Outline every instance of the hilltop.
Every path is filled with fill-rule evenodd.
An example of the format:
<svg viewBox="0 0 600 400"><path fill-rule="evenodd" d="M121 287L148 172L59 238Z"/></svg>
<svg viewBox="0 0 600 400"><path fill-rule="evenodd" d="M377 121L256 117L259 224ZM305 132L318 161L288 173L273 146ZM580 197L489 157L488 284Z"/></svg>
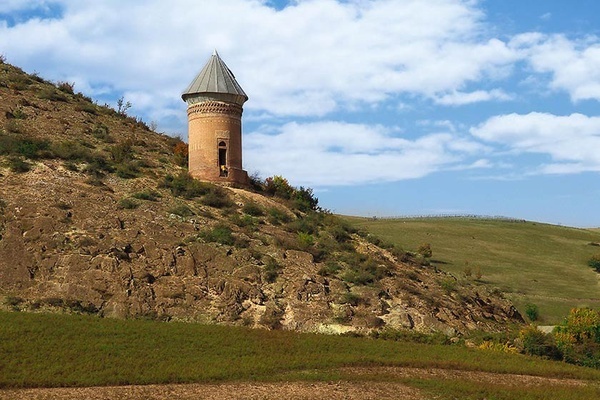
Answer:
<svg viewBox="0 0 600 400"><path fill-rule="evenodd" d="M142 121L126 114L126 110L97 105L67 82L52 83L8 64L0 62L0 295L6 308L21 311L53 311L96 314L105 317L193 321L327 333L362 332L385 328L437 331L453 334L476 329L498 331L523 319L508 300L476 283L460 282L451 275L416 262L420 255L377 246L378 240L322 210L309 189L291 187L283 178L254 182L254 189L218 186L190 179L185 168L186 146L181 140L154 132Z"/></svg>

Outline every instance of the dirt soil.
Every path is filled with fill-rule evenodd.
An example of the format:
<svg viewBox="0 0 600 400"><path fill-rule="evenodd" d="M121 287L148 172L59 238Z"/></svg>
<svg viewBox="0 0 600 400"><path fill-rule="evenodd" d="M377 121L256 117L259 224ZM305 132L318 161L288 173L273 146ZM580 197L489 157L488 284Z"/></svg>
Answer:
<svg viewBox="0 0 600 400"><path fill-rule="evenodd" d="M52 399L75 400L83 399L96 400L124 399L139 400L172 399L310 399L318 398L335 399L401 399L414 400L427 399L422 392L401 383L380 381L385 379L394 380L405 378L441 378L491 382L509 387L514 386L582 386L590 383L582 380L549 378L524 375L484 373L486 372L390 367L374 367L370 368L342 368L340 372L363 377L367 380L350 382L346 381L332 382L278 382L274 383L252 382L213 384L185 384L75 388L48 388L0 390L0 400L47 400ZM373 382L368 380L368 376L377 376L379 381Z"/></svg>

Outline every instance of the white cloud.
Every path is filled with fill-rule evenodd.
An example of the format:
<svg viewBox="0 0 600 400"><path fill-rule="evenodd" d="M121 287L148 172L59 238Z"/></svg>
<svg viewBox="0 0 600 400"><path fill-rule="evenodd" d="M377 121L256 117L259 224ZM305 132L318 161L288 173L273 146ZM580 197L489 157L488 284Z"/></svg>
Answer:
<svg viewBox="0 0 600 400"><path fill-rule="evenodd" d="M525 115L511 114L493 117L470 131L476 137L486 141L498 143L517 153L528 153L545 154L551 157L556 163L539 166L539 173L568 173L600 170L600 117L591 117L580 114L573 114L566 116L561 116L545 113L530 113Z"/></svg>
<svg viewBox="0 0 600 400"><path fill-rule="evenodd" d="M533 70L538 73L547 73L551 74L550 87L555 90L562 90L568 92L573 101L587 100L589 99L600 100L600 40L595 37L589 37L579 40L571 40L563 35L554 35L548 36L537 33L529 33L516 36L511 40L510 47L518 50L527 60Z"/></svg>
<svg viewBox="0 0 600 400"><path fill-rule="evenodd" d="M0 50L9 60L25 68L32 66L43 75L56 80L78 75L82 88L91 88L91 96L109 89L117 93L131 92L158 100L151 114L165 107L185 112L179 96L216 46L250 97L246 109L259 113L276 116L324 116L344 107L382 102L400 93L429 97L458 91L469 82L501 77L515 59L515 51L500 40L484 38L482 20L484 16L472 0L393 0L351 1L317 0L294 2L279 11L258 0L189 0L130 2L107 0L100 2L56 0L63 8L61 19L33 19L12 27L0 26Z"/></svg>
<svg viewBox="0 0 600 400"><path fill-rule="evenodd" d="M244 137L245 164L251 172L258 171L264 176L282 173L296 185L323 186L345 185L419 178L438 171L452 168L465 160L469 155L481 152L483 147L467 139L457 138L447 133L437 133L410 140L395 136L392 131L381 126L373 126L328 121L307 124L289 123L277 128L265 127L260 131L248 133ZM486 167L480 164L472 167Z"/></svg>
<svg viewBox="0 0 600 400"><path fill-rule="evenodd" d="M512 96L499 89L493 89L495 90L488 91L480 90L468 93L455 91L452 93L442 95L434 100L437 104L446 105L457 106L475 103L479 102L496 100L499 101L507 101L512 99Z"/></svg>

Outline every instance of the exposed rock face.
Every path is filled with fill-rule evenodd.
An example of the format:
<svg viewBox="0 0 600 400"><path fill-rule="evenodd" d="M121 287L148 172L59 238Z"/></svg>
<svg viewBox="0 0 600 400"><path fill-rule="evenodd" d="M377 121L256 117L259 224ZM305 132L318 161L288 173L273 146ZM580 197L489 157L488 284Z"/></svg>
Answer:
<svg viewBox="0 0 600 400"><path fill-rule="evenodd" d="M426 331L436 330L451 334L472 329L500 329L505 322L520 318L508 301L484 294L484 289L461 288L446 294L440 287L440 281L453 278L432 269L397 261L387 252L354 236L357 249L380 262L393 265L388 275L373 285L351 284L338 277L319 275L323 263L315 262L311 253L277 247L275 237L289 235L283 228L262 221L249 238L241 228L233 234L248 237L246 247L229 246L195 240L197 233L226 219L218 211L204 206L207 217L195 216L185 219L167 212L175 201L166 190L158 202L145 201L135 210L119 209L118 200L133 191L156 183L141 179L135 182L114 178L106 180L110 191L84 184L85 176L65 169L56 162L37 163L33 170L22 175L2 170L1 184L4 189L3 235L0 241L0 289L4 295L26 299L19 307L27 309L50 305L63 298L61 305L70 304L111 317L126 318L139 317L168 318L308 331L329 332L364 331L385 326ZM260 200L265 207L283 207L272 200L240 190L231 191L237 203ZM266 279L263 256L272 258L280 268L277 278L270 282Z"/></svg>
<svg viewBox="0 0 600 400"><path fill-rule="evenodd" d="M447 274L396 257L355 234L338 235L322 226L303 232L303 215L268 197L238 189L214 191L212 201L202 201L197 195L175 196L173 190L159 187L168 173L176 174L182 169L174 164L173 144L167 137L148 131L135 120L87 102L81 95L60 94L51 84L0 63L0 140L0 217L0 303L22 310L57 309L96 313L108 317L173 319L331 333L369 330L387 327L454 333L474 329L501 330L506 322L523 320L509 302L478 287L458 284ZM210 238L206 233L225 225L225 240ZM13 157L24 158L31 165L28 172L20 171ZM256 213L243 208L248 203L255 204ZM371 270L352 269L362 262ZM224 206L218 202L227 196L231 203ZM36 93L50 93L39 99ZM59 96L60 102L46 99ZM113 170L104 165L113 162Z"/></svg>

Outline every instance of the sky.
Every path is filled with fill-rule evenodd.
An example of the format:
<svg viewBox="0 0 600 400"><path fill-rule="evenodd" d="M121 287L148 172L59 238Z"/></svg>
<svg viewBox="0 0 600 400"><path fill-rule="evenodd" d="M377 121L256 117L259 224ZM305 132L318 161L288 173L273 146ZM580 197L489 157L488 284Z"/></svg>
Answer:
<svg viewBox="0 0 600 400"><path fill-rule="evenodd" d="M600 227L600 0L178 0L164 1L0 0L0 53L10 63L50 80L75 82L75 88L100 103L114 106L121 96L133 105L127 112L157 126L157 131L187 139L186 105L180 96L216 49L249 96L243 115L244 169L262 176L283 175L295 186L313 187L321 206L337 213L368 216L400 216L458 214L501 216L579 227Z"/></svg>

